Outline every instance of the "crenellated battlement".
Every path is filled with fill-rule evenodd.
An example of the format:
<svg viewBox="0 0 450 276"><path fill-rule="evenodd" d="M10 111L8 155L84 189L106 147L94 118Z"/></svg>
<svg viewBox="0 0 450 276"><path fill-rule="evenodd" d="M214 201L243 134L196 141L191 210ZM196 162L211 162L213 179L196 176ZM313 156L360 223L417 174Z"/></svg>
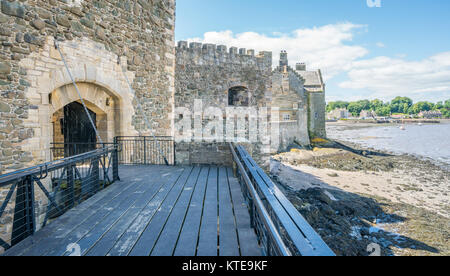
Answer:
<svg viewBox="0 0 450 276"><path fill-rule="evenodd" d="M177 63L180 64L193 63L199 65L205 65L212 64L217 65L225 63L231 64L235 63L244 64L251 66L257 66L262 70L271 70L272 66L272 52L266 51L262 51L255 55L255 50L242 48L232 47L228 48L226 45L205 44L194 42L189 43L186 41L179 41L176 49Z"/></svg>
<svg viewBox="0 0 450 276"><path fill-rule="evenodd" d="M286 67L287 72L291 73L296 77L297 77L300 82L304 83L305 81L304 77L300 75L297 71L298 70L294 70L291 66L283 66L281 67L279 66L273 71L278 72L276 71L283 72L285 67Z"/></svg>

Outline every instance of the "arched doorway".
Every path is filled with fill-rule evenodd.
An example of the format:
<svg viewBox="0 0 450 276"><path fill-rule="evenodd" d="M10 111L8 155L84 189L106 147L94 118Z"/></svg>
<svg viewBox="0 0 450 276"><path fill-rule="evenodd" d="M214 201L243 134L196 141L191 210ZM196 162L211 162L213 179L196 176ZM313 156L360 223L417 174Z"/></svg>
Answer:
<svg viewBox="0 0 450 276"><path fill-rule="evenodd" d="M93 127L74 87L71 83L53 91L49 96L49 102L54 110L51 117L52 143L51 155L53 159L58 159L62 157L67 157L87 152L94 149L99 146L97 136ZM77 83L77 86L83 99L89 114L93 121L101 138L102 142L109 143L113 142L115 136L119 136L121 132L121 116L120 103L118 98L103 87L90 83Z"/></svg>
<svg viewBox="0 0 450 276"><path fill-rule="evenodd" d="M53 141L52 145L53 153L53 157L67 157L90 151L95 149L97 144L97 138L96 133L82 104L78 102L73 102L68 104L53 114L52 120L53 132ZM99 114L99 116L93 111L88 108L89 114L97 128L98 116L100 120L104 115Z"/></svg>
<svg viewBox="0 0 450 276"><path fill-rule="evenodd" d="M242 107L246 107L250 106L250 94L247 87L241 86L234 86L236 87L231 87L228 91L228 105L231 106Z"/></svg>

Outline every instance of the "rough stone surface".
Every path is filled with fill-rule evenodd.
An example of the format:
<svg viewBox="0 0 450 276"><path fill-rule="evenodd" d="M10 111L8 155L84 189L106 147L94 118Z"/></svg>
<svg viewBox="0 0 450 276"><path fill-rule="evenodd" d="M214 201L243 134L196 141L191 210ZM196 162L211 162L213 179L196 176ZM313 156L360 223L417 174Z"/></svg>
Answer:
<svg viewBox="0 0 450 276"><path fill-rule="evenodd" d="M172 118L174 89L174 40L175 0L128 0L120 1L98 0L24 0L18 1L0 0L0 39L2 43L0 48L0 152L6 151L7 155L2 155L0 159L0 173L49 160L49 149L53 130L52 121L53 108L59 104L49 102L49 94L55 95L59 89L70 82L58 52L53 48L53 37L57 37L73 74L78 82L92 82L98 85L87 88L88 92L98 86L110 96L112 102L121 108L120 120L116 118L105 120L105 124L109 122L108 135L121 134L144 134L148 132L142 122L142 115L137 113L136 104L125 80L121 67L116 64L119 59L147 115L151 120L157 135L170 135L173 122ZM107 96L98 95L97 105L103 106ZM72 94L68 94L66 100L75 100ZM96 112L105 114L105 110L95 108ZM8 149L4 148L4 141L9 141ZM147 62L142 62L145 56Z"/></svg>
<svg viewBox="0 0 450 276"><path fill-rule="evenodd" d="M246 116L244 125L236 127L236 132L230 136L236 138L239 132L244 134L245 139L250 140L250 136L258 136L258 141L243 141L246 145L253 144L252 149L253 156L261 166L267 165L270 155L285 150L294 143L304 146L308 146L312 137L325 137L325 107L324 86L321 78L313 83L303 77L303 73L288 66L287 54L284 50L280 56L280 65L272 71L272 52L262 52L255 56L254 50L238 49L232 46L227 52L227 47L222 45L191 43L180 41L176 49L175 96L175 108L184 107L192 111L196 100L201 100L201 111L205 112L209 108L215 109L215 118L224 116L223 127L219 123L218 127L222 129L224 141L230 137L226 126L230 120L229 116L225 117L228 113L228 108L244 108L236 110L238 116ZM197 163L196 156L202 155L209 161L215 164L222 162L223 156L228 154L229 149L217 140L215 144L206 143L204 147L190 146L192 147L177 147L177 161L181 163ZM262 107L267 108L267 120L268 124L267 133L262 130L260 120L256 132L250 127L250 117L247 107L252 107L257 110ZM199 134L194 133L192 144L204 142L205 132ZM212 120L203 114L200 124L204 127L209 125ZM307 75L318 76L315 72L306 71ZM270 136L269 143L261 136ZM197 115L190 113L192 121ZM183 114L181 121L185 119L187 114ZM239 123L233 119L235 125Z"/></svg>
<svg viewBox="0 0 450 276"><path fill-rule="evenodd" d="M270 106L271 97L270 93L272 78L272 52L261 52L257 57L251 52L242 51L239 55L234 47L227 51L225 46L220 45L192 43L188 47L187 42L181 41L176 49L175 108L184 107L192 111L195 100L202 100L202 111L213 108L218 110L214 115L223 118L227 113L227 108L253 107L257 108ZM223 157L229 155L229 147L223 143L225 136L236 137L240 131L245 133L246 140L253 134L257 135L261 133L250 133L249 128L238 129L233 134L226 133L226 124L232 120L228 117L224 121L222 140L212 144L197 137L191 147L177 147L177 162L184 163L199 163L198 156L205 156L212 164L219 164L224 161ZM245 88L245 92L241 94L240 104L233 105L229 103L231 88ZM268 154L269 150L263 148L270 146L257 143L261 149L254 151L260 153L255 158L262 157L263 153ZM203 118L200 124L207 126L211 119ZM206 142L204 147L199 147L194 144ZM236 120L232 119L236 125Z"/></svg>

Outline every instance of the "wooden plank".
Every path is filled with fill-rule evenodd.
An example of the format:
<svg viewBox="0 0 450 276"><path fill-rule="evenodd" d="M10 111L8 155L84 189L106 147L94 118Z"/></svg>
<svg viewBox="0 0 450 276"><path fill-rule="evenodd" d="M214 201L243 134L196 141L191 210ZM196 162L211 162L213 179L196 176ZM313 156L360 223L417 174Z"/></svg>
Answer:
<svg viewBox="0 0 450 276"><path fill-rule="evenodd" d="M199 235L199 239L197 251L197 256L218 256L218 226L217 193L217 167L211 167L208 179L206 192L201 224Z"/></svg>
<svg viewBox="0 0 450 276"><path fill-rule="evenodd" d="M48 232L47 227L42 229L46 235L26 251L22 255L30 255L32 256L45 254L48 251L52 249L52 246L63 240L70 233L76 228L81 225L87 221L93 216L99 215L97 213L98 208L104 208L109 205L118 200L122 199L136 190L140 185L136 182L132 182L129 184L124 184L126 185L122 191L119 186L119 188L116 193L111 194L111 197L105 197L95 205L92 206L88 209L81 212L77 215L73 215L75 212L70 211L66 214L70 219L65 223L61 224L53 231Z"/></svg>
<svg viewBox="0 0 450 276"><path fill-rule="evenodd" d="M129 255L134 256L149 256L161 232L179 197L193 170L192 166L191 168L187 168L169 193L161 206L158 211L154 216L134 246Z"/></svg>
<svg viewBox="0 0 450 276"><path fill-rule="evenodd" d="M120 237L112 248L107 255L110 256L125 256L129 254L135 244L154 216L158 211L169 193L173 188L173 186L178 182L178 178L177 181L174 181L167 186L160 189L156 195L149 203L139 214L128 228L124 234ZM180 178L182 173L183 173L188 169L184 168L176 168L180 173Z"/></svg>
<svg viewBox="0 0 450 276"><path fill-rule="evenodd" d="M101 204L105 200L111 200L111 197L115 196L114 192L118 193L122 192L119 183L115 183L101 192L96 194L88 200L75 207L42 229L35 233L35 235L29 237L6 252L5 252L4 256L18 256L24 253L29 250L37 244L43 239L50 236L52 234L59 228L63 227L65 225L69 225L75 220L79 220L79 216L83 211L87 210L92 209L91 207L97 204Z"/></svg>
<svg viewBox="0 0 450 276"><path fill-rule="evenodd" d="M203 167L200 174L194 193L192 197L184 223L180 234L178 240L174 254L176 256L195 256L196 252L199 233L200 226L201 222L202 214L207 182L209 173L209 167Z"/></svg>
<svg viewBox="0 0 450 276"><path fill-rule="evenodd" d="M218 182L219 218L219 256L240 256L237 234L234 215L231 198L226 168L222 167L219 170Z"/></svg>
<svg viewBox="0 0 450 276"><path fill-rule="evenodd" d="M161 233L156 243L154 248L151 253L152 256L171 256L173 255L177 240L181 230L192 196L198 180L201 169L200 167L196 167L193 171L188 180L175 206L166 223L164 228Z"/></svg>
<svg viewBox="0 0 450 276"><path fill-rule="evenodd" d="M45 255L55 256L59 256L65 253L67 244L78 242L83 236L108 218L111 212L117 209L123 204L132 203L137 194L134 193L140 193L147 185L143 181L148 178L143 172L143 168L137 168L129 167L130 176L128 179L134 180L132 182L134 188L123 193L111 200L105 205L98 207L95 206L88 212L81 213L80 218L85 218L83 222L74 227L69 228L65 224L61 230L66 230L65 234L56 235L57 239L50 237L50 241L45 243L44 248L48 248L48 245L53 245L51 248L44 251ZM147 173L151 175L156 175L173 170L170 168L165 168L162 172L160 168L152 167L147 169ZM134 178L130 177L135 174ZM135 176L139 174L139 178Z"/></svg>
<svg viewBox="0 0 450 276"><path fill-rule="evenodd" d="M88 237L94 237L100 235L103 230L102 227L107 227L114 222L114 219L127 209L135 202L139 195L143 193L152 186L145 180L150 179L147 175L157 175L162 173L165 171L170 171L171 169L160 171L156 168L147 168L147 174L145 174L144 170L140 168L135 168L133 171L141 176L134 179L138 187L131 192L118 197L113 201L112 201L101 209L96 210L95 214L87 220L75 228L66 236L61 244L54 247L46 254L52 256L60 256L67 253L65 246L72 243L77 243L80 245L82 252L91 247L92 244L89 239L86 239L85 235L94 232L95 234ZM88 240L90 242L81 242L81 239Z"/></svg>
<svg viewBox="0 0 450 276"><path fill-rule="evenodd" d="M126 192L121 194L112 201L102 207L103 208L96 209L94 214L74 228L70 229L70 232L64 235L54 237L44 244L39 246L47 249L40 254L50 256L60 256L65 254L66 252L68 244L77 243L81 246L81 250L84 250L89 245L85 243L80 243L80 239L84 237L88 233L99 225L103 225L109 222L109 218L118 213L129 208L134 201L136 192L141 193L146 185L140 181L135 188L127 190Z"/></svg>
<svg viewBox="0 0 450 276"><path fill-rule="evenodd" d="M165 174L160 174L148 184L149 188L146 192L142 194L129 210L118 220L114 224L109 230L105 232L99 240L89 249L88 249L84 255L93 256L105 256L123 234L138 215L153 199L159 190L166 188L177 180L181 173L181 171Z"/></svg>
<svg viewBox="0 0 450 276"><path fill-rule="evenodd" d="M20 243L6 252L4 256L19 256L30 250L40 243L42 239L57 236L63 235L63 232L69 230L79 224L81 219L86 219L91 215L95 213L95 208L102 206L135 184L137 179L136 174L134 174L127 178L129 182L117 182L91 197L91 198L74 207L68 212L53 221L48 225ZM121 175L125 175L127 171L133 171L133 169L125 168L121 168ZM156 168L152 168L152 171L156 170Z"/></svg>
<svg viewBox="0 0 450 276"><path fill-rule="evenodd" d="M250 214L242 192L242 189L237 179L233 176L233 172L229 167L228 172L228 176L232 201L234 210L239 241L240 251L242 256L262 256L262 250L258 244L258 240L256 234L254 230L251 226Z"/></svg>

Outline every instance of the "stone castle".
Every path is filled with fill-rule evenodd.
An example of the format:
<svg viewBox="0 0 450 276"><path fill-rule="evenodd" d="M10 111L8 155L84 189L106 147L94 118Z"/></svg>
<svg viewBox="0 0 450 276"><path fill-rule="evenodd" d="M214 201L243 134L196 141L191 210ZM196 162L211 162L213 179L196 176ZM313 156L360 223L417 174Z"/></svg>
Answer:
<svg viewBox="0 0 450 276"><path fill-rule="evenodd" d="M175 47L175 0L20 0L0 0L0 174L51 160L51 143L68 141L61 129L63 125L75 125L65 111L74 110L79 99L59 53L53 46L56 38L89 110L94 116L96 125L103 141L112 142L115 136L136 136L150 134L143 122L143 115L138 112L136 100L142 104L146 117L150 119L156 136L174 136L178 116L176 107L192 107L197 99L202 99L204 105L224 109L230 106L255 106L278 110L279 119L269 115L271 125L279 125L280 142L276 147L252 145L254 154L263 156L282 150L295 141L300 144L308 144L312 136L325 137L325 88L320 71L306 71L306 64L297 64L295 69L288 66L287 53L281 53L280 66L273 70L271 52L262 52L255 56L255 51L205 44L180 42ZM229 156L224 143L198 142L180 143L176 146L177 163L226 163ZM128 85L127 78L136 94L136 99Z"/></svg>
<svg viewBox="0 0 450 276"><path fill-rule="evenodd" d="M254 50L232 47L227 50L226 46L222 45L191 43L180 41L176 49L175 82L175 106L191 107L195 105L195 100L201 99L203 106L217 108L220 113L225 114L227 108L232 107L264 106L269 108L270 123L277 133L279 138L279 142L266 144L260 143L248 144L247 148L261 164L267 162L271 154L285 150L295 142L301 145L310 145L310 137L325 137L325 88L320 71L306 71L306 65L299 63L294 70L288 64L288 54L284 50L280 55L280 65L273 70L271 52L261 52L256 55ZM227 165L231 163L231 157L226 143L208 143L204 141L196 141L196 143L177 143L177 161L184 163L203 163ZM247 123L245 127L247 137L252 135ZM224 130L228 122L224 121Z"/></svg>

